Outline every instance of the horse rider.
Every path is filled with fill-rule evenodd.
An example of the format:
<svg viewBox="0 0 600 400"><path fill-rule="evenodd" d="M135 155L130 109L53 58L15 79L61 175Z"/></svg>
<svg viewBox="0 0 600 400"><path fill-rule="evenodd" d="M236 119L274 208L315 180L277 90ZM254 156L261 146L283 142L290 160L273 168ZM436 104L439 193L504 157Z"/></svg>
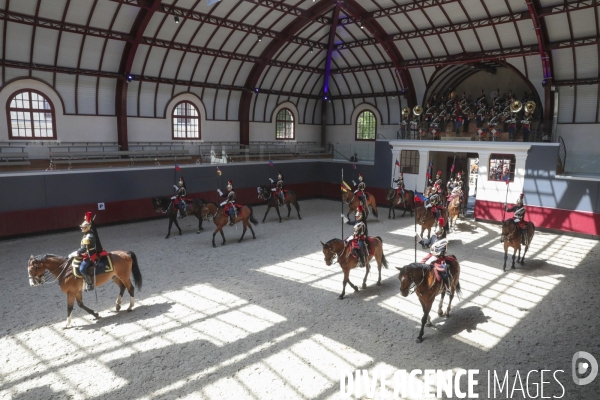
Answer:
<svg viewBox="0 0 600 400"><path fill-rule="evenodd" d="M434 185L434 190L433 194L431 194L427 200L427 204L425 206L426 209L432 209L432 211L436 217L436 218L440 218L441 217L441 213L439 209L439 208L442 204L443 200L442 195L438 191L436 187L436 185Z"/></svg>
<svg viewBox="0 0 600 400"><path fill-rule="evenodd" d="M228 225L232 226L235 224L235 220L237 216L236 213L236 209L235 205L236 197L233 187L232 180L228 180L227 191L225 194L220 189L216 189L220 196L226 198L226 200L219 204L223 207L223 211L224 215L229 216L230 224Z"/></svg>
<svg viewBox="0 0 600 400"><path fill-rule="evenodd" d="M368 252L365 243L367 236L367 230L366 225L363 221L363 207L359 205L356 212L355 216L356 220L354 225L353 234L346 239L346 243L350 243L352 250L352 255L358 260L361 267L366 266L367 260L367 256Z"/></svg>
<svg viewBox="0 0 600 400"><path fill-rule="evenodd" d="M415 239L417 243L421 244L423 248L430 247L430 252L421 262L425 264L430 265L439 260L444 269L444 273L441 277L446 289L446 294L451 295L450 289L449 278L445 258L448 248L448 242L445 236L444 226L445 222L443 218L438 218L438 227L434 235L430 238L426 240L421 238L419 234L416 234Z"/></svg>
<svg viewBox="0 0 600 400"><path fill-rule="evenodd" d="M186 191L186 187L183 176L180 179L177 185L173 185L175 191L175 195L171 197L175 207L178 208L178 218L183 218L187 215L186 210L185 197L187 193Z"/></svg>
<svg viewBox="0 0 600 400"><path fill-rule="evenodd" d="M405 185L403 181L403 175L401 172L398 178L399 179L393 179L393 182L397 184L397 186L395 190L396 197L398 198L397 204L403 203L404 199L404 193Z"/></svg>
<svg viewBox="0 0 600 400"><path fill-rule="evenodd" d="M275 192L277 199L278 197L279 206L283 206L284 205L285 195L283 189L284 182L283 179L283 175L281 171L279 171L278 174L277 178L278 180L276 184L276 188L272 188L271 190ZM273 179L269 178L272 184L274 183Z"/></svg>
<svg viewBox="0 0 600 400"><path fill-rule="evenodd" d="M93 282L91 276L87 273L87 269L93 264L97 257L96 242L96 238L94 234L91 230L91 212L86 212L84 216L84 221L80 226L81 230L84 234L79 246L82 246L68 257L77 256L83 258L79 267L80 273L83 277L87 285L84 291L90 291L94 289Z"/></svg>
<svg viewBox="0 0 600 400"><path fill-rule="evenodd" d="M366 187L366 183L363 181L363 177L362 173L359 173L358 178L359 181L358 186L354 180L353 182L354 186L358 188L354 191L355 196L357 194L362 205L366 205L367 204L365 192Z"/></svg>
<svg viewBox="0 0 600 400"><path fill-rule="evenodd" d="M513 219L517 225L521 232L522 239L521 243L526 246L527 244L527 225L525 221L525 215L526 211L524 206L523 201L524 194L522 192L516 202L516 205L510 208L507 207L507 204L505 204L505 212L514 212Z"/></svg>

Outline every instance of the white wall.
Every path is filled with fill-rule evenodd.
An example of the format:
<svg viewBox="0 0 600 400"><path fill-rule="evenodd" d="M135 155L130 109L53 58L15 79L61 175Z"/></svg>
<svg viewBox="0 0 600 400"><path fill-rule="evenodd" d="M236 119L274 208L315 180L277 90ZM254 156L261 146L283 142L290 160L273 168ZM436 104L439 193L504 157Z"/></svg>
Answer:
<svg viewBox="0 0 600 400"><path fill-rule="evenodd" d="M375 114L377 121L377 134L380 134L384 136L388 139L395 139L397 130L399 129L399 125L382 125L382 119L380 111L369 103L362 103L355 108L351 117L351 125L327 125L326 130L326 141L334 144L343 144L368 143L364 141L356 141L355 136L357 115L364 110L370 110Z"/></svg>
<svg viewBox="0 0 600 400"><path fill-rule="evenodd" d="M567 156L571 153L592 154L596 155L600 157L600 146L595 145L600 137L600 124L557 124L557 135L562 137L565 143L567 150Z"/></svg>
<svg viewBox="0 0 600 400"><path fill-rule="evenodd" d="M250 141L269 141L276 142L276 117L278 112L283 108L288 108L292 113L294 117L295 127L295 141L302 142L310 141L320 143L321 125L303 124L299 123L298 111L295 105L290 102L283 102L277 106L271 114L269 122L250 122ZM238 123L238 133L239 131L239 121Z"/></svg>
<svg viewBox="0 0 600 400"><path fill-rule="evenodd" d="M63 104L59 95L48 85L38 80L30 79L22 79L11 82L0 90L0 105L6 106L10 96L15 92L22 89L33 89L41 92L51 101L55 111L55 125L57 137L57 141L64 142L117 142L116 121L116 117L109 116L69 115L64 115ZM0 141L9 141L9 127L6 112L0 112ZM38 141L39 139L22 139L28 141Z"/></svg>

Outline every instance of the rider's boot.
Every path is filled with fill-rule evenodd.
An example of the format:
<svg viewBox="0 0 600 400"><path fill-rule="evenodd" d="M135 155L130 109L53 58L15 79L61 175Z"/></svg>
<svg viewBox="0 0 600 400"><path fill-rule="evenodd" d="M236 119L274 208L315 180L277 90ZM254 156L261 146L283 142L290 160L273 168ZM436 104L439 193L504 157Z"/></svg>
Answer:
<svg viewBox="0 0 600 400"><path fill-rule="evenodd" d="M522 245L526 246L527 244L527 230L525 229L521 229L522 243Z"/></svg>
<svg viewBox="0 0 600 400"><path fill-rule="evenodd" d="M84 290L87 291L91 291L94 289L93 282L91 276L86 273L82 271L80 271L80 272L84 279L87 285L86 286Z"/></svg>
<svg viewBox="0 0 600 400"><path fill-rule="evenodd" d="M230 222L229 224L230 226L234 226L235 222L235 216L232 214L230 214L229 217Z"/></svg>
<svg viewBox="0 0 600 400"><path fill-rule="evenodd" d="M451 294L450 286L449 281L449 279L447 273L446 274L446 275L444 279L443 278L445 289L446 287L446 295L450 296Z"/></svg>
<svg viewBox="0 0 600 400"><path fill-rule="evenodd" d="M279 192L281 193L278 196L279 205L281 208L284 204L284 196L283 192Z"/></svg>

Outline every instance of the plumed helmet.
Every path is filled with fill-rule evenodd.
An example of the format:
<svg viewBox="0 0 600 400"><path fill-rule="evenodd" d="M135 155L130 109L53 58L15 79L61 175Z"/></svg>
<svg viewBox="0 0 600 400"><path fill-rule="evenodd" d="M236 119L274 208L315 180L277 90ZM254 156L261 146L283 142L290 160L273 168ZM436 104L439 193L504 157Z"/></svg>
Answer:
<svg viewBox="0 0 600 400"><path fill-rule="evenodd" d="M279 180L283 179L283 175L281 171L279 171L278 174L278 179L281 179Z"/></svg>
<svg viewBox="0 0 600 400"><path fill-rule="evenodd" d="M363 180L363 176L362 173L360 173L358 174L358 178L361 182Z"/></svg>
<svg viewBox="0 0 600 400"><path fill-rule="evenodd" d="M517 200L517 204L518 204L522 205L523 203L524 194L522 192Z"/></svg>
<svg viewBox="0 0 600 400"><path fill-rule="evenodd" d="M182 187L183 187L185 183L184 182L184 178L182 177L180 177L180 179L178 183L179 186Z"/></svg>
<svg viewBox="0 0 600 400"><path fill-rule="evenodd" d="M232 180L229 180L228 183L228 187L233 187L233 183Z"/></svg>
<svg viewBox="0 0 600 400"><path fill-rule="evenodd" d="M443 172L439 171L436 173L436 179L439 179L441 177L442 173Z"/></svg>
<svg viewBox="0 0 600 400"><path fill-rule="evenodd" d="M461 172L458 172L456 176L457 179L460 179L462 176Z"/></svg>
<svg viewBox="0 0 600 400"><path fill-rule="evenodd" d="M440 217L438 220L438 227L436 231L436 235L440 235L443 234L444 230L445 222L444 218Z"/></svg>
<svg viewBox="0 0 600 400"><path fill-rule="evenodd" d="M363 212L363 206L361 205L359 205L356 212L355 216L358 218L362 218Z"/></svg>
<svg viewBox="0 0 600 400"><path fill-rule="evenodd" d="M84 229L87 228L88 228L88 230L91 225L91 217L92 213L90 212L86 212L84 215L84 220L80 226L80 228Z"/></svg>

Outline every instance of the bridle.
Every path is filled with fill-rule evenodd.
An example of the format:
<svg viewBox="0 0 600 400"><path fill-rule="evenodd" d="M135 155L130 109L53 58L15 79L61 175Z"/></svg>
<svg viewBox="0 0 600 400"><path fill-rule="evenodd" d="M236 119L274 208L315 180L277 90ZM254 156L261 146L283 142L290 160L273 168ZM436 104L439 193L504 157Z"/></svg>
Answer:
<svg viewBox="0 0 600 400"><path fill-rule="evenodd" d="M208 206L205 205L204 207L207 211L206 218L207 221L212 221L218 213L218 209L220 208L217 208L214 214L211 214L208 210Z"/></svg>
<svg viewBox="0 0 600 400"><path fill-rule="evenodd" d="M326 245L327 249L334 253L334 254L331 258L331 262L332 264L336 262L336 261L341 264L349 258L350 252L343 258L344 259L340 258L345 252L347 247L348 247L346 243L344 241L344 247L340 253L338 254L335 249L331 246L330 245Z"/></svg>
<svg viewBox="0 0 600 400"><path fill-rule="evenodd" d="M415 292L417 288L418 287L423 283L426 276L426 274L424 270L423 272L423 276L421 280L418 284L416 284L413 278L412 273L406 271L406 275L410 278L411 283L407 289L404 290L406 290L410 293L407 294L409 295Z"/></svg>
<svg viewBox="0 0 600 400"><path fill-rule="evenodd" d="M506 235L503 234L504 239L509 241L516 237L518 233L518 228L517 223L513 221L513 224L514 228ZM504 228L504 224L509 220L507 220L503 223L503 226Z"/></svg>
<svg viewBox="0 0 600 400"><path fill-rule="evenodd" d="M60 277L66 269L69 263L69 258L62 264L59 267L61 270L57 275L54 280L48 281L46 277L51 272L46 267L42 276L38 276L39 263L44 263L35 256L31 261L31 266L34 267L34 276L29 276L30 284L32 286L37 286L46 283L52 283L58 281Z"/></svg>

